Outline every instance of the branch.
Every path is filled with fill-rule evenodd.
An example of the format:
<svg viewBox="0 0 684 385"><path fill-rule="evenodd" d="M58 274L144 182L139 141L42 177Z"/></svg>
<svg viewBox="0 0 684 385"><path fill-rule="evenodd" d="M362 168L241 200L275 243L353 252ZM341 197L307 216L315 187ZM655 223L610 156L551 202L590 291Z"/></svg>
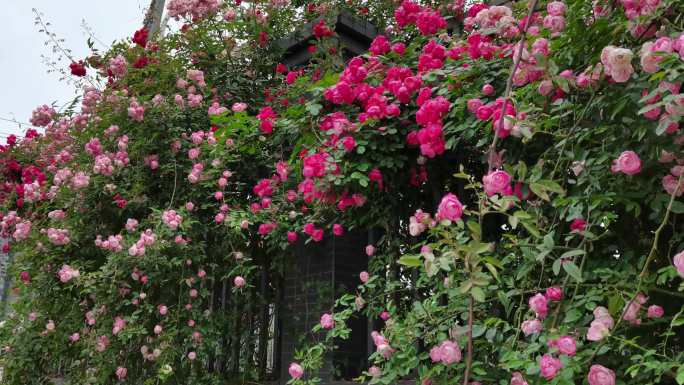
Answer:
<svg viewBox="0 0 684 385"><path fill-rule="evenodd" d="M518 50L513 52L514 58L511 72L507 80L505 92L503 97L504 99L499 120L499 128L503 127L505 117L505 113L507 105L512 89L513 78L518 69L521 59L524 46L526 39L526 34L531 21L532 15L537 5L538 0L533 0L529 7L526 22L522 32L520 40L518 44ZM491 171L496 152L496 148L498 137L496 130L495 131L493 140L488 151L488 169Z"/></svg>
<svg viewBox="0 0 684 385"><path fill-rule="evenodd" d="M634 294L621 313L619 318L614 326L613 331L617 331L623 320L626 312L629 306L636 298L640 292L642 287L644 277L645 277L650 263L657 253L657 247L661 232L668 222L673 204L677 193L680 189L684 174L683 172L679 177L676 187L671 196L663 219L661 223L654 233L654 239L650 250L643 267L638 277L638 281L635 293ZM595 357L602 346L606 343L607 338L602 340L590 358L588 362L592 362ZM612 332L609 336L613 337Z"/></svg>
<svg viewBox="0 0 684 385"><path fill-rule="evenodd" d="M472 364L473 348L473 339L472 335L473 327L473 298L470 294L468 309L468 328L467 335L468 339L467 346L466 367L464 377L463 385L468 385L469 377Z"/></svg>

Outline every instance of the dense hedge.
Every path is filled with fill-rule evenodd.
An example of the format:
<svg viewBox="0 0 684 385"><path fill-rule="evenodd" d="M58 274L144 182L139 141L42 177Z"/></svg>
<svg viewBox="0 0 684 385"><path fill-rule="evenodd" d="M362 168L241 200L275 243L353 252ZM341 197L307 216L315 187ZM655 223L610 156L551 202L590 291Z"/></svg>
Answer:
<svg viewBox="0 0 684 385"><path fill-rule="evenodd" d="M342 295L313 331L322 337L303 346L289 366L292 384L314 384L325 352L351 333L345 321L358 312L383 322L371 335L377 349L362 380L389 385L406 378L424 384L684 384L682 325L684 321L684 241L681 232L684 157L679 123L684 112L684 20L681 0L654 0L519 2L509 7L459 1L452 3L375 2L226 4L213 0L171 0L167 11L184 23L180 31L159 38L141 30L104 53L73 61L68 71L85 86L82 98L64 112L45 105L36 109L30 122L45 133L32 130L2 147L2 235L10 238L17 300L1 328L3 384L42 384L57 376L72 384L136 383L203 384L258 382L266 380L264 306L274 301L297 242L318 242L353 229L380 229L384 236L365 250L370 260L355 292ZM364 55L345 62L331 21L342 11L370 20L384 31ZM285 68L277 40L309 20L313 23L312 62L305 68Z"/></svg>

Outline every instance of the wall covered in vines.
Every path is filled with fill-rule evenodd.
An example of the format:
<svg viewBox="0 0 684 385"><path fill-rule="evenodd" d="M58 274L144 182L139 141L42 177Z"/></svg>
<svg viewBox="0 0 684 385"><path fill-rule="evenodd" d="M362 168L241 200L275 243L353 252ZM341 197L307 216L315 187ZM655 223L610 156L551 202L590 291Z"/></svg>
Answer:
<svg viewBox="0 0 684 385"><path fill-rule="evenodd" d="M0 230L11 242L14 301L0 328L2 384L44 384L58 377L70 384L197 384L264 383L275 375L268 361L269 306L282 300L280 289L298 258L296 251L353 232L371 230L380 236L363 248L369 269L358 272L358 287L338 296L290 362L284 362L293 385L316 384L326 355L350 336L349 319L360 315L375 320L378 328L369 335L375 348L359 381L391 385L403 380L423 384L684 384L684 239L682 235L684 156L680 121L684 113L684 3L676 0L519 1L507 6L469 2L355 1L310 3L170 0L167 11L183 27L160 38L141 29L104 52L73 60L67 71L84 94L60 112L47 104L36 108L24 138L10 138L0 151L2 216ZM346 61L333 22L341 11L372 23L381 31L364 54ZM312 60L302 68L286 68L280 41L308 22L313 37L305 43Z"/></svg>

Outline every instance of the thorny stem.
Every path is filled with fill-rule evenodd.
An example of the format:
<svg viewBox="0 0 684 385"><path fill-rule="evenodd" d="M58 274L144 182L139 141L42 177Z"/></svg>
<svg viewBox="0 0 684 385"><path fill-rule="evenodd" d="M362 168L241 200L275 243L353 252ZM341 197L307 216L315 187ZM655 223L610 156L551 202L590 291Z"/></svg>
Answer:
<svg viewBox="0 0 684 385"><path fill-rule="evenodd" d="M507 80L505 92L503 98L503 102L500 115L498 128L502 128L504 123L506 107L509 100L513 84L513 78L518 69L522 56L522 54L526 38L527 29L531 23L530 20L539 0L533 0L529 7L528 13L525 25L521 34L517 52L513 51L514 58L511 72ZM488 169L492 170L496 152L496 147L498 139L498 135L495 129L493 140L488 151Z"/></svg>
<svg viewBox="0 0 684 385"><path fill-rule="evenodd" d="M473 299L472 294L469 298L468 313L468 326L467 335L468 339L467 346L467 350L466 365L464 377L463 385L468 385L469 377L472 364L473 348L473 339L472 335L473 327Z"/></svg>
<svg viewBox="0 0 684 385"><path fill-rule="evenodd" d="M499 122L499 127L503 127L507 103L511 93L513 84L513 78L518 69L521 59L524 45L526 41L526 36L527 30L530 24L530 20L533 12L536 7L538 0L533 0L529 7L526 24L521 34L517 52L513 52L514 57L511 71L507 80L503 103L501 111L501 116ZM469 380L472 363L473 349L473 339L472 335L473 323L473 299L472 294L469 298L468 313L468 330L467 335L468 339L467 346L466 367L464 377L463 385L467 385ZM493 140L488 151L488 170L492 170L495 157L498 136L495 131ZM483 206L480 200L480 209L479 222L482 223L483 217Z"/></svg>

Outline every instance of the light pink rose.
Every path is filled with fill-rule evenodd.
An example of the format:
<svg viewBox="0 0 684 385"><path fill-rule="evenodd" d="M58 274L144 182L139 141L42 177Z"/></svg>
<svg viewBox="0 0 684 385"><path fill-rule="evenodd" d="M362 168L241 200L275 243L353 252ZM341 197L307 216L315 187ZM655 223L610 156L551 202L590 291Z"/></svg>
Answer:
<svg viewBox="0 0 684 385"><path fill-rule="evenodd" d="M117 367L115 373L118 379L121 381L125 379L127 375L127 369L124 367Z"/></svg>
<svg viewBox="0 0 684 385"><path fill-rule="evenodd" d="M373 377L377 377L381 376L382 372L380 368L376 366L372 366L368 369L368 373Z"/></svg>
<svg viewBox="0 0 684 385"><path fill-rule="evenodd" d="M77 342L80 338L80 334L77 332L76 332L69 336L70 343L71 342Z"/></svg>
<svg viewBox="0 0 684 385"><path fill-rule="evenodd" d="M236 278L235 276L234 283L235 287L239 288L243 287L246 283L245 279L243 277L239 276L237 276Z"/></svg>
<svg viewBox="0 0 684 385"><path fill-rule="evenodd" d="M247 106L247 104L242 102L237 102L239 103L234 103L232 106L232 111L235 112L241 112L246 110Z"/></svg>
<svg viewBox="0 0 684 385"><path fill-rule="evenodd" d="M521 329L526 336L537 333L541 332L543 328L541 321L537 319L533 319L531 320L527 320L523 321L521 325Z"/></svg>
<svg viewBox="0 0 684 385"><path fill-rule="evenodd" d="M612 370L605 367L601 365L596 364L591 366L588 375L588 381L590 385L615 385L615 374Z"/></svg>
<svg viewBox="0 0 684 385"><path fill-rule="evenodd" d="M674 266L677 272L680 276L680 277L684 278L684 251L682 251L674 256L673 261Z"/></svg>
<svg viewBox="0 0 684 385"><path fill-rule="evenodd" d="M591 324L589 329L588 329L586 338L590 341L600 341L609 334L609 330L606 325L598 320L594 320Z"/></svg>
<svg viewBox="0 0 684 385"><path fill-rule="evenodd" d="M606 74L610 76L615 82L620 83L626 82L634 71L633 67L631 65L631 61L633 57L633 54L631 50L625 48L621 48L613 46L607 46L603 48L601 55L601 61L604 67Z"/></svg>
<svg viewBox="0 0 684 385"><path fill-rule="evenodd" d="M304 372L303 368L297 363L291 363L288 368L288 372L292 378L296 379L300 379L303 376Z"/></svg>
<svg viewBox="0 0 684 385"><path fill-rule="evenodd" d="M513 371L511 380L510 385L528 385L528 384L525 380L520 372L514 372Z"/></svg>
<svg viewBox="0 0 684 385"><path fill-rule="evenodd" d="M79 270L75 269L66 264L62 266L57 275L62 283L66 283L70 281L71 279L76 278L80 276L80 274Z"/></svg>
<svg viewBox="0 0 684 385"><path fill-rule="evenodd" d="M652 305L648 307L647 312L647 317L650 318L659 318L663 317L664 313L664 309L661 306L657 305Z"/></svg>
<svg viewBox="0 0 684 385"><path fill-rule="evenodd" d="M556 16L563 16L566 10L566 6L563 2L559 1L554 1L547 4L547 10L549 14L549 15Z"/></svg>
<svg viewBox="0 0 684 385"><path fill-rule="evenodd" d="M460 348L457 343L449 340L445 340L440 346L441 348L441 360L444 364L449 365L453 363L460 362L462 355Z"/></svg>
<svg viewBox="0 0 684 385"><path fill-rule="evenodd" d="M368 272L366 271L362 271L359 275L359 277L362 283L366 283L369 279L370 277Z"/></svg>
<svg viewBox="0 0 684 385"><path fill-rule="evenodd" d="M621 172L628 175L633 175L638 174L641 170L641 161L638 155L633 151L623 151L618 158L619 159L614 160L610 170L613 172Z"/></svg>
<svg viewBox="0 0 684 385"><path fill-rule="evenodd" d="M553 84L551 80L545 80L541 81L538 87L538 93L541 95L545 96L549 94L553 91Z"/></svg>
<svg viewBox="0 0 684 385"><path fill-rule="evenodd" d="M369 256L369 257L374 255L376 250L374 246L369 244L369 245L366 246L365 251L367 256Z"/></svg>
<svg viewBox="0 0 684 385"><path fill-rule="evenodd" d="M430 351L430 356L433 362L441 362L448 365L461 361L462 357L462 353L457 343L450 340L444 340L440 345L433 347Z"/></svg>
<svg viewBox="0 0 684 385"><path fill-rule="evenodd" d="M335 326L335 322L332 315L327 313L322 315L320 320L320 324L323 329L331 329Z"/></svg>

